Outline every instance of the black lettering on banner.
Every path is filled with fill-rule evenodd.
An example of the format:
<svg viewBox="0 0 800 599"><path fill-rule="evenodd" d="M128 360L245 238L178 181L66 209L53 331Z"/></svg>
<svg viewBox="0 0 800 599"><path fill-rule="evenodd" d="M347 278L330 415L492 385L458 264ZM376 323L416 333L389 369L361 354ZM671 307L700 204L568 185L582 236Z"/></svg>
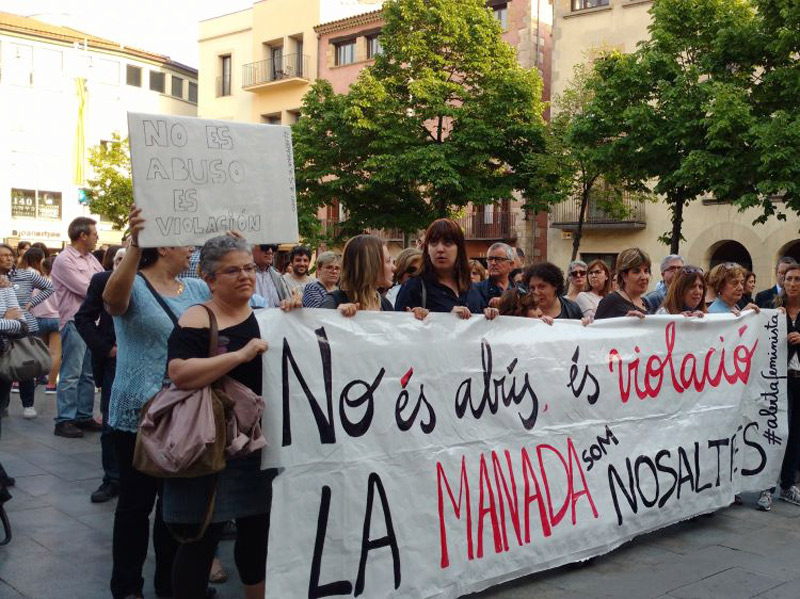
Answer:
<svg viewBox="0 0 800 599"><path fill-rule="evenodd" d="M409 402L409 393L407 389L403 389L398 396L395 407L395 420L399 430L406 432L412 428L417 418L422 404L424 403L428 413L428 420L420 422L420 428L425 435L432 433L436 425L436 415L432 406L425 396L424 389L424 384L421 384L419 395L412 411L409 417L405 418L403 413Z"/></svg>
<svg viewBox="0 0 800 599"><path fill-rule="evenodd" d="M488 406L490 414L496 414L501 400L504 406L509 407L512 403L518 407L527 396L531 402L531 410L528 416L524 417L520 411L518 415L523 426L526 430L530 430L534 427L538 417L539 403L538 397L531 386L528 373L524 373L524 382L522 387L517 393L516 386L516 376L512 376L510 389L506 390L506 376L492 378L493 370L492 349L487 339L481 339L481 348L483 389L480 401L477 406L473 404L472 391L472 377L463 380L456 391L455 404L455 411L458 418L463 419L469 406L474 418L480 419ZM515 357L507 368L508 374L512 375L518 361Z"/></svg>
<svg viewBox="0 0 800 599"><path fill-rule="evenodd" d="M371 385L362 380L356 380L352 381L345 386L340 395L340 416L343 427L349 436L354 437L359 437L367 432L371 423L374 412L374 392L380 384L385 373L385 369L382 367ZM345 407L349 407L356 408L367 402L366 411L360 420L356 422L351 422L347 415ZM349 398L349 391L358 384L364 387L364 391L360 396L353 398Z"/></svg>
<svg viewBox="0 0 800 599"><path fill-rule="evenodd" d="M578 363L580 355L580 348L578 345L572 357L572 364L570 367L570 379L567 386L572 392L575 398L579 398L583 393L584 388L589 380L591 381L594 389L587 396L587 400L590 405L594 405L597 401L600 393L600 389L599 384L596 378L590 371L588 365L584 367L583 375L580 384L575 388L575 382L578 377L579 370Z"/></svg>
<svg viewBox="0 0 800 599"><path fill-rule="evenodd" d="M617 516L619 527L623 522L619 501L617 495L617 487L619 487L634 514L638 513L638 502L635 489L633 470L631 466L630 458L626 458L626 462L628 473L628 487L624 484L619 474L613 464L609 464L608 469L608 478L613 502ZM630 494L627 490L630 489Z"/></svg>
<svg viewBox="0 0 800 599"><path fill-rule="evenodd" d="M721 483L720 481L721 477L721 464L720 459L721 447L726 446L730 443L728 438L721 438L723 439L708 440L708 445L709 449L714 448L717 450L717 475L715 487L719 487Z"/></svg>
<svg viewBox="0 0 800 599"><path fill-rule="evenodd" d="M587 472L593 468L594 464L608 454L607 446L620 444L608 425L606 426L605 433L605 437L598 435L596 438L596 443L591 445L590 449L582 451L582 459L587 465Z"/></svg>
<svg viewBox="0 0 800 599"><path fill-rule="evenodd" d="M308 599L320 599L326 597L341 595L350 595L352 591L352 584L348 581L342 580L321 585L319 583L323 550L330 508L331 496L331 488L327 485L322 487L321 500L314 550L309 581Z"/></svg>
<svg viewBox="0 0 800 599"><path fill-rule="evenodd" d="M394 588L398 590L401 580L401 566L398 542L395 534L388 502L384 487L378 474L374 473L369 474L367 503L363 528L361 552L354 596L360 596L364 590L365 578L367 561L370 551L388 546L391 550L393 563L394 583ZM386 535L377 539L370 539L372 509L374 496L376 488L379 497L386 527Z"/></svg>
<svg viewBox="0 0 800 599"><path fill-rule="evenodd" d="M656 455L655 461L657 470L660 472L671 475L673 481L671 486L659 500L658 507L662 508L673 494L674 493L678 483L678 473L672 468L670 466L661 464L662 458L666 457L671 459L671 451L662 448Z"/></svg>
<svg viewBox="0 0 800 599"><path fill-rule="evenodd" d="M317 399L311 391L294 358L287 339L284 337L282 360L283 430L282 446L289 446L292 442L290 410L289 364L307 398L317 425L320 437L320 442L324 444L331 444L336 442L333 414L332 385L332 362L330 345L324 327L315 330L321 358L326 399L327 418L320 407Z"/></svg>
<svg viewBox="0 0 800 599"><path fill-rule="evenodd" d="M748 437L748 432L755 426L755 432L758 433L759 427L758 422L751 422L744 427L743 436L743 440L745 445L756 450L760 457L759 463L755 468L747 469L743 467L741 472L743 476L753 476L758 474L766 468L767 456L765 451L761 445L756 439L752 439Z"/></svg>

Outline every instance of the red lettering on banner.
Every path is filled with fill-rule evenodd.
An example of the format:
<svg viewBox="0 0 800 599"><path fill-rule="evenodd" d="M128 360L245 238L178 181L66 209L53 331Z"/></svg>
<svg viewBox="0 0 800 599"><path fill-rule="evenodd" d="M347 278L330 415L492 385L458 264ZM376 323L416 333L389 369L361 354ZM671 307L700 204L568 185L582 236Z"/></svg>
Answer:
<svg viewBox="0 0 800 599"><path fill-rule="evenodd" d="M673 390L680 394L692 388L699 392L703 390L706 384L713 388L719 387L723 376L729 385L734 385L740 382L746 385L748 381L753 357L758 345L757 338L751 347L741 344L734 348L731 363L726 363L726 351L724 347L724 338L720 336L721 351L713 347L709 348L704 357L690 352L684 356L678 371L673 360L673 352L676 342L676 330L674 322L670 322L665 329L666 353L662 359L658 353L649 356L645 362L643 381L640 381L639 368L641 360L639 356L640 349L637 345L634 349L636 357L627 364L616 347L610 351L608 357L609 370L613 373L616 365L618 372L618 386L622 402L627 403L633 389L639 399L654 398L659 395L668 368ZM740 328L738 332L740 338L748 328L746 324ZM697 370L698 361L703 363L701 371Z"/></svg>
<svg viewBox="0 0 800 599"><path fill-rule="evenodd" d="M509 450L481 454L478 466L477 547L477 559L483 558L483 529L485 518L489 515L496 554L509 550L507 523L509 517L519 546L531 543L531 519L530 512L533 502L537 504L543 538L550 537L554 528L561 524L569 508L573 527L577 524L577 505L582 497L587 499L593 518L599 518L579 457L572 440L567 438L567 459L553 445L543 444L536 447L538 474L526 448L521 448L521 465L524 484L523 512L524 542L520 524L519 505L514 467ZM464 513L467 535L467 559L473 560L472 514L466 457L461 456L460 485L457 501L441 463L437 463L438 508L441 554L440 567L444 569L450 566L444 509L444 495L446 491L455 516L459 521ZM563 505L554 513L551 499L554 490L545 470L543 456L544 450L557 456L563 468L566 479L566 495ZM489 471L489 459L494 473L494 482ZM508 470L503 469L502 458L504 454Z"/></svg>
<svg viewBox="0 0 800 599"><path fill-rule="evenodd" d="M489 514L491 518L492 531L496 553L502 553L502 547L497 514L491 480L486 465L485 455L481 455L479 485L480 496L479 501L478 526L477 558L483 558L483 527L485 515ZM488 507L486 507L484 499L488 496Z"/></svg>

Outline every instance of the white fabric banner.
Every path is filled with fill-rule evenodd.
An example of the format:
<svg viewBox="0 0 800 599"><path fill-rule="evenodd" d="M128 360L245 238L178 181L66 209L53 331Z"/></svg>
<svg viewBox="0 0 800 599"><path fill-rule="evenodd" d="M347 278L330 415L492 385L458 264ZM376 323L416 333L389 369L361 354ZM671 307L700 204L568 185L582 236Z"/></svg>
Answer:
<svg viewBox="0 0 800 599"><path fill-rule="evenodd" d="M230 230L240 230L251 243L293 243L298 241L298 228L291 129L287 127L163 115L128 113L134 200L148 224L139 237L140 245L147 247L184 245L201 245L209 239Z"/></svg>
<svg viewBox="0 0 800 599"><path fill-rule="evenodd" d="M578 322L558 321L551 327L538 320L502 317L492 322L476 316L464 322L449 314L432 314L422 323L405 314L360 313L348 320L335 311L303 309L287 314L271 309L258 314L263 338L270 342L264 365L265 429L270 446L264 453L264 466L284 468L274 483L267 578L270 597L295 598L335 596L453 598L531 573L602 554L643 533L731 504L737 492L759 490L776 485L786 441L786 318L775 311L690 319L666 316L605 320L583 328Z"/></svg>

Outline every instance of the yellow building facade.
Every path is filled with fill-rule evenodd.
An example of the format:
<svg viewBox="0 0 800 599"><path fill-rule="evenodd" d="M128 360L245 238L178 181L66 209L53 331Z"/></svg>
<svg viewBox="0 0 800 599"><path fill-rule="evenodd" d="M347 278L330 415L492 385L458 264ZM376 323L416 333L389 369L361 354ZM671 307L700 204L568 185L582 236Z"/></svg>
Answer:
<svg viewBox="0 0 800 599"><path fill-rule="evenodd" d="M687 262L707 269L720 262L736 261L753 270L758 278L757 288L762 289L775 284L775 265L779 257L789 254L800 261L800 218L791 214L786 222L772 218L763 225L752 225L760 212L751 210L741 213L732 205L718 202L711 198L698 198L684 209L683 240L679 250ZM594 50L614 48L627 53L635 50L637 42L646 38L652 0L555 0L554 40L552 80L554 97L561 93L569 83L575 65L585 62ZM654 263L653 285L659 280L658 263L669 252L669 248L658 241L658 237L671 229L670 212L664 203L632 204L630 214L624 219L610 218L601 211L590 208L580 248L580 258L585 259L603 258L612 264L620 250L638 245L649 254ZM548 253L550 260L565 267L570 259L578 211L576 202L567 202L551 210L548 234Z"/></svg>
<svg viewBox="0 0 800 599"><path fill-rule="evenodd" d="M202 21L199 30L200 57L199 116L257 123L291 125L298 119L303 97L318 74L318 37L313 28L321 23L379 9L383 0L261 0L248 9Z"/></svg>

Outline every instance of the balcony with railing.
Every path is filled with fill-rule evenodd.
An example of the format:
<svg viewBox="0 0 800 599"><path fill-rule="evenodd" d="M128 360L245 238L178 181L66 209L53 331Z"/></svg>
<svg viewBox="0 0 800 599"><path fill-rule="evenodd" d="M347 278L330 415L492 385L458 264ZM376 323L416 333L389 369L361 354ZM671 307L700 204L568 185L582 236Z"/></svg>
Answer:
<svg viewBox="0 0 800 599"><path fill-rule="evenodd" d="M273 58L243 65L243 81L242 88L247 91L258 91L267 86L299 84L307 83L310 79L309 66L309 56L300 54L286 54L279 59Z"/></svg>
<svg viewBox="0 0 800 599"><path fill-rule="evenodd" d="M643 229L646 225L645 202L625 196L622 201L619 211L607 211L600 207L595 199L590 199L586 209L583 226L584 230L635 229ZM580 196L553 206L550 212L552 227L567 231L577 230L578 226L581 204Z"/></svg>
<svg viewBox="0 0 800 599"><path fill-rule="evenodd" d="M464 232L466 240L477 241L503 241L512 242L516 240L517 235L515 227L516 213L506 210L492 210L494 211L476 212L456 219Z"/></svg>
<svg viewBox="0 0 800 599"><path fill-rule="evenodd" d="M344 240L351 235L344 235L341 221L334 219L321 219L320 222L325 236L331 239L338 240ZM399 229L368 229L363 232L377 237L386 242L403 242L403 232Z"/></svg>

